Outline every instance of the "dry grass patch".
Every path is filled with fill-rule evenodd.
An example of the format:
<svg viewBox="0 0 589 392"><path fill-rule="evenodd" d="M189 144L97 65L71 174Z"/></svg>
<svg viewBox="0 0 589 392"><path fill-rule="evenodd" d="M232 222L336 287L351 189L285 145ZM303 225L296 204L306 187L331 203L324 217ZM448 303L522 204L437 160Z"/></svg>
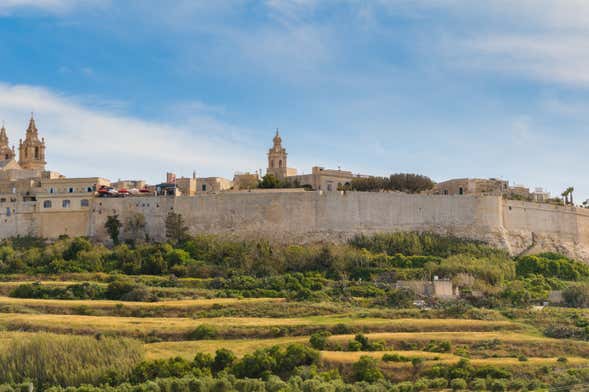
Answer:
<svg viewBox="0 0 589 392"><path fill-rule="evenodd" d="M49 299L34 299L16 298L0 296L0 305L25 305L31 307L48 307L63 308L67 307L72 308L83 306L90 308L114 308L118 306L124 306L130 308L207 308L216 305L230 305L238 303L280 302L284 302L286 299L278 298L223 298L201 299L168 300L155 302L132 302L105 300L71 300Z"/></svg>
<svg viewBox="0 0 589 392"><path fill-rule="evenodd" d="M162 342L145 344L144 346L147 359L159 359L180 356L191 360L197 352L203 352L213 354L220 348L225 348L231 350L239 357L256 350L260 348L266 348L278 345L287 345L293 343L304 343L308 342L308 337L288 337L269 339L250 339L216 340L186 341L170 342Z"/></svg>
<svg viewBox="0 0 589 392"><path fill-rule="evenodd" d="M180 317L176 318L156 317L125 317L47 314L0 313L0 325L10 330L45 331L60 333L88 334L101 333L145 338L149 337L170 340L181 340L194 339L188 335L200 325L210 326L218 337L231 338L257 337L262 338L309 335L317 330L328 329L336 330L341 324L354 332L361 331L368 332L409 330L414 331L438 331L457 330L461 331L482 330L492 331L519 328L518 324L501 321L427 319L390 319L322 316L291 318L243 317L194 318ZM476 339L484 339L490 337L492 333L479 332L468 334L460 331L460 336L470 336ZM436 336L447 332L435 332ZM338 339L347 339L350 337L346 336ZM408 333L407 337L414 336Z"/></svg>

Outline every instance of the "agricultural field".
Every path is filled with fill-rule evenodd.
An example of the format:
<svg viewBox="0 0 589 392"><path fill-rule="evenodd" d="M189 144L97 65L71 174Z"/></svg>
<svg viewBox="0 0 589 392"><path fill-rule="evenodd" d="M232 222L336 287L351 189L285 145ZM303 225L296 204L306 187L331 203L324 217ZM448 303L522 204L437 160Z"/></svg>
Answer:
<svg viewBox="0 0 589 392"><path fill-rule="evenodd" d="M15 263L31 248L3 246L0 286L0 387L4 391L28 389L31 384L38 390L67 391L107 390L118 391L168 390L207 391L337 391L548 390L556 385L568 391L589 380L589 313L583 309L584 283L589 274L584 265L555 255L534 256L538 260L516 260L483 245L415 234L357 240L345 246L278 249L260 257L260 245L226 243L214 238L199 238L182 245L146 245L109 249L73 238L45 246L44 254L77 250L78 254L58 263L67 271L44 268L39 262ZM429 270L460 283L463 292L484 291L485 295L442 300L423 298L394 286L395 280L412 278ZM174 277L170 268L150 275L141 262L130 274L114 255L118 252L132 259L135 251L149 253L140 247L161 251L162 260L184 266L182 276ZM577 306L537 306L552 287L571 291ZM557 260L564 272L552 276L523 272L524 267L541 269L543 260ZM254 254L265 269L283 265L261 275L247 271ZM102 256L101 268L83 268L94 252ZM306 267L296 272L285 260L291 259ZM227 260L228 248L237 253ZM311 259L321 267L311 270Z"/></svg>

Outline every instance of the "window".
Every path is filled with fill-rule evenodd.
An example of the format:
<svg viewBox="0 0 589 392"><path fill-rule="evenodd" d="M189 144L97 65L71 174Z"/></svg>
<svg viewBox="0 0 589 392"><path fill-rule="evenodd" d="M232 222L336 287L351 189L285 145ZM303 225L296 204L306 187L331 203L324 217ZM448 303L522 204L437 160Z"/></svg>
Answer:
<svg viewBox="0 0 589 392"><path fill-rule="evenodd" d="M92 191L93 193L93 188L91 187L87 187L87 192L91 193Z"/></svg>
<svg viewBox="0 0 589 392"><path fill-rule="evenodd" d="M49 187L49 193L51 194L55 193L55 188L51 187L50 189Z"/></svg>
<svg viewBox="0 0 589 392"><path fill-rule="evenodd" d="M45 200L43 203L43 208L51 208L52 206L52 204L51 200Z"/></svg>
<svg viewBox="0 0 589 392"><path fill-rule="evenodd" d="M39 147L35 147L34 154L36 159L39 159Z"/></svg>
<svg viewBox="0 0 589 392"><path fill-rule="evenodd" d="M69 193L73 193L74 192L74 188L73 187L69 187L68 191Z"/></svg>
<svg viewBox="0 0 589 392"><path fill-rule="evenodd" d="M203 184L202 187L202 191L205 192L206 192L207 188L206 184Z"/></svg>
<svg viewBox="0 0 589 392"><path fill-rule="evenodd" d="M279 168L282 168L282 160L279 160Z"/></svg>
<svg viewBox="0 0 589 392"><path fill-rule="evenodd" d="M459 194L462 195L464 194L464 190L461 186L459 189Z"/></svg>
<svg viewBox="0 0 589 392"><path fill-rule="evenodd" d="M448 193L449 193L447 189L444 189L443 193L444 195L448 195Z"/></svg>
<svg viewBox="0 0 589 392"><path fill-rule="evenodd" d="M7 216L11 216L11 210L8 206L6 209L6 214Z"/></svg>
<svg viewBox="0 0 589 392"><path fill-rule="evenodd" d="M66 199L62 201L62 207L65 208L70 208L71 204L71 201Z"/></svg>
<svg viewBox="0 0 589 392"><path fill-rule="evenodd" d="M89 207L89 200L87 199L82 199L80 202L81 207Z"/></svg>

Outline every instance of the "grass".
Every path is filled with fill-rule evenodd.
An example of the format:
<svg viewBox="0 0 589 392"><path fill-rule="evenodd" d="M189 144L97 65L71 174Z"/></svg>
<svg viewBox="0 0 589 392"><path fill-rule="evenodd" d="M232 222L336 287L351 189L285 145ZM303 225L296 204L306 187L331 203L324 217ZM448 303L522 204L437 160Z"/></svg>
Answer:
<svg viewBox="0 0 589 392"><path fill-rule="evenodd" d="M32 308L77 308L81 306L100 309L110 308L114 308L122 305L129 308L172 308L176 309L195 308L208 308L217 305L229 305L239 303L278 302L282 302L286 300L279 298L223 298L201 299L168 300L155 302L132 302L105 300L71 300L49 299L36 299L16 298L0 296L0 305L25 305Z"/></svg>
<svg viewBox="0 0 589 392"><path fill-rule="evenodd" d="M430 353L418 351L396 351L374 352L352 352L330 351L321 351L321 359L326 362L344 364L350 364L359 360L361 356L369 356L380 360L385 353L391 354L395 353L412 358L423 358L428 365L441 364L453 364L464 358L451 354L446 354ZM523 362L518 360L518 358L503 358L472 359L468 361L475 366L482 366L491 365L503 367L544 366L557 364L557 357L529 357L527 361ZM410 362L381 362L381 366L389 368L405 368L413 366ZM580 357L567 357L567 365L584 365L589 364L589 359Z"/></svg>
<svg viewBox="0 0 589 392"><path fill-rule="evenodd" d="M517 330L522 328L517 324L505 321L491 321L452 319L403 319L357 318L350 316L321 316L290 318L237 317L201 318L128 317L39 314L9 313L0 313L0 326L10 330L41 331L60 333L87 334L101 333L143 338L149 336L170 340L184 340L185 336L201 324L214 328L218 335L227 338L252 337L276 337L282 335L308 335L317 330L334 328L339 325L344 325L353 332L362 331L368 332L391 331L435 331L439 332L450 331L488 331Z"/></svg>
<svg viewBox="0 0 589 392"><path fill-rule="evenodd" d="M149 343L144 345L147 360L148 359L159 359L180 356L191 360L197 352L203 352L213 354L220 348L228 348L240 357L257 349L271 347L277 345L286 345L292 343L306 343L310 339L306 336L301 337L287 337L268 339L245 339L223 340L212 340L190 341L167 342Z"/></svg>

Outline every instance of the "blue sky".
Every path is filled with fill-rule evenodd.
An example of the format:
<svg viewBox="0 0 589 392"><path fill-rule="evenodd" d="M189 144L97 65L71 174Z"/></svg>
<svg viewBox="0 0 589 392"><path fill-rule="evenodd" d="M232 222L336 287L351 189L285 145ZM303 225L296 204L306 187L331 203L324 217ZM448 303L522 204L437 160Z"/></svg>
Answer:
<svg viewBox="0 0 589 392"><path fill-rule="evenodd" d="M26 128L29 112L34 111L40 131L47 138L49 167L70 176L98 175L109 178L143 178L155 183L169 170L185 175L232 177L234 171L251 171L266 167L266 153L276 127L280 128L289 156L289 165L304 173L317 165L379 175L401 172L423 173L438 181L459 177L499 177L532 187L541 186L556 194L574 184L578 200L589 198L588 157L589 93L589 2L582 0L491 0L477 3L470 0L292 0L228 1L0 0L0 118L5 120L11 142L16 144Z"/></svg>

